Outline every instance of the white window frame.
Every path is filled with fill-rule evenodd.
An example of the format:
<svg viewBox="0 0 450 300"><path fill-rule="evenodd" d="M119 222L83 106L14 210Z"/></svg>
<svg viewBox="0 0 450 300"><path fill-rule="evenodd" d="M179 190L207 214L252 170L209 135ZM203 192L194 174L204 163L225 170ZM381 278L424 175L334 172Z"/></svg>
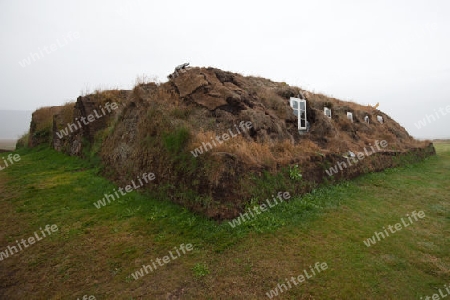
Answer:
<svg viewBox="0 0 450 300"><path fill-rule="evenodd" d="M329 118L331 118L332 114L332 112L330 108L326 107L324 107L324 115L328 117Z"/></svg>
<svg viewBox="0 0 450 300"><path fill-rule="evenodd" d="M306 104L306 100L298 98L291 97L290 100L290 106L292 107L294 115L298 116L297 117L298 123L298 130L307 130L307 121Z"/></svg>
<svg viewBox="0 0 450 300"><path fill-rule="evenodd" d="M364 118L364 121L368 124L370 124L370 119L368 115L367 114Z"/></svg>
<svg viewBox="0 0 450 300"><path fill-rule="evenodd" d="M384 123L384 119L381 115L377 115L377 119L379 123L383 124Z"/></svg>
<svg viewBox="0 0 450 300"><path fill-rule="evenodd" d="M353 113L351 112L347 112L347 119L349 119L353 124Z"/></svg>

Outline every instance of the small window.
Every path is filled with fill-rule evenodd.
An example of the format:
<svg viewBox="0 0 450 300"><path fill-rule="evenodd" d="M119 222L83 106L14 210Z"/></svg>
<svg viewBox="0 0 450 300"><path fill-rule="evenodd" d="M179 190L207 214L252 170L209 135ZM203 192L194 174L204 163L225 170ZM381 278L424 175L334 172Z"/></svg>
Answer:
<svg viewBox="0 0 450 300"><path fill-rule="evenodd" d="M331 109L327 108L329 107L324 107L324 115L328 117L329 118L331 118Z"/></svg>
<svg viewBox="0 0 450 300"><path fill-rule="evenodd" d="M293 113L297 116L298 120L298 130L307 130L307 126L308 122L307 123L306 108L306 100L291 97L290 100L290 104L293 109Z"/></svg>
<svg viewBox="0 0 450 300"><path fill-rule="evenodd" d="M352 123L353 121L353 116L352 112L347 112L347 119L349 119Z"/></svg>
<svg viewBox="0 0 450 300"><path fill-rule="evenodd" d="M383 124L384 122L384 120L382 116L378 115L377 114L377 119L379 123Z"/></svg>
<svg viewBox="0 0 450 300"><path fill-rule="evenodd" d="M368 115L367 114L364 118L364 121L368 124L370 124L370 119Z"/></svg>

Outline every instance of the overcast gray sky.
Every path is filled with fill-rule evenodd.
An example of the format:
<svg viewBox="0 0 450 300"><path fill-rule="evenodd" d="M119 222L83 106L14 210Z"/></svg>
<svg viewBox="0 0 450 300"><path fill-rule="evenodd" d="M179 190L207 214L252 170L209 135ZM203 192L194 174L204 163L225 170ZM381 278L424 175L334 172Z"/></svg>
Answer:
<svg viewBox="0 0 450 300"><path fill-rule="evenodd" d="M38 1L0 0L0 43L2 54L0 58L0 110L33 110L42 106L60 105L76 98L82 92L108 88L132 89L137 76L157 77L163 82L176 65L187 62L194 66L211 66L248 75L261 76L364 105L380 103L379 109L393 117L415 137L426 138L450 138L450 113L445 110L450 103L450 1L402 1L398 0L382 1L316 1L178 1ZM421 119L426 126L416 127ZM424 117L433 114L436 120Z"/></svg>

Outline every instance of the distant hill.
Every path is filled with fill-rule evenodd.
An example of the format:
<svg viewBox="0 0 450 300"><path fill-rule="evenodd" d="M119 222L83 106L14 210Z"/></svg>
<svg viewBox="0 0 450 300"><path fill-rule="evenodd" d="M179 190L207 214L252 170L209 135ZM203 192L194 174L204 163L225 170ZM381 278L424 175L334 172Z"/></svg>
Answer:
<svg viewBox="0 0 450 300"><path fill-rule="evenodd" d="M16 139L29 130L31 118L32 111L7 110L0 110L0 139Z"/></svg>
<svg viewBox="0 0 450 300"><path fill-rule="evenodd" d="M7 151L11 151L15 150L16 146L17 139L0 139L0 153L3 152Z"/></svg>

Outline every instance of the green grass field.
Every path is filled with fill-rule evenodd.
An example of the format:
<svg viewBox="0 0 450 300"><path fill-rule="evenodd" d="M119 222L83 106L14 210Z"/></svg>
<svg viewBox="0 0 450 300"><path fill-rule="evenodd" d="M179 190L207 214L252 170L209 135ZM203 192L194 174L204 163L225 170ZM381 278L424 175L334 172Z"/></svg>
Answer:
<svg viewBox="0 0 450 300"><path fill-rule="evenodd" d="M450 144L440 143L436 145L438 155L420 163L364 176L335 186L322 187L303 197L296 197L257 216L253 220L233 228L226 222L219 224L192 213L163 199L153 199L148 195L132 192L99 210L92 204L117 187L102 177L84 161L42 148L37 151L20 150L21 161L0 172L0 211L1 215L0 252L16 244L16 240L31 237L41 226L56 224L60 230L14 255L0 261L0 299L76 299L89 294L99 299L268 299L267 293L293 276L297 277L317 262L326 262L328 269L282 293L273 299L419 299L431 296L450 282ZM192 250L136 280L129 275L184 243L194 245ZM390 225L394 225L413 211L423 211L426 217L368 247L362 242Z"/></svg>

